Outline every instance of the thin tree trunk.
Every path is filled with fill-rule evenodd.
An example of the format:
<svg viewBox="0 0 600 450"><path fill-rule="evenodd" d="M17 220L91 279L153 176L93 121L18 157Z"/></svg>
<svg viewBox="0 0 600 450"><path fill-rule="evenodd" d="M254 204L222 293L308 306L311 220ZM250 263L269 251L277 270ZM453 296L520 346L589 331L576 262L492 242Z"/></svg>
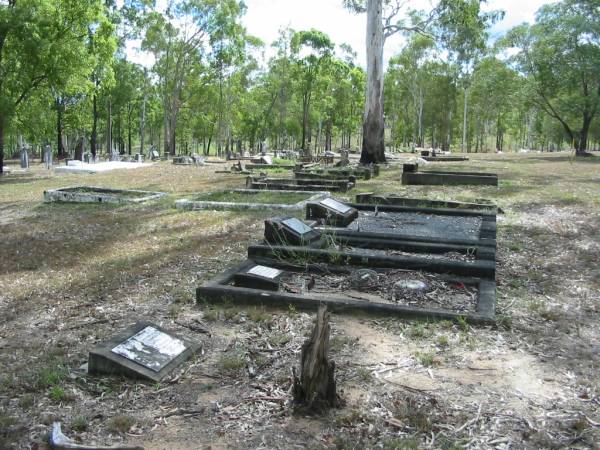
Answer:
<svg viewBox="0 0 600 450"><path fill-rule="evenodd" d="M4 152L4 118L1 114L0 117L0 175L3 174Z"/></svg>
<svg viewBox="0 0 600 450"><path fill-rule="evenodd" d="M93 120L92 124L91 143L90 142L91 147L91 151L93 159L95 160L97 152L97 123L98 119L97 102L97 97L94 93L93 98Z"/></svg>
<svg viewBox="0 0 600 450"><path fill-rule="evenodd" d="M57 124L56 122L57 130L57 147L58 157L60 158L65 156L65 151L63 143L62 126L62 103L60 98L56 98L57 118Z"/></svg>
<svg viewBox="0 0 600 450"><path fill-rule="evenodd" d="M109 156L109 159L112 160L112 105L110 97L108 100L108 108L107 119L106 134L107 152Z"/></svg>
<svg viewBox="0 0 600 450"><path fill-rule="evenodd" d="M362 152L360 161L362 164L379 163L385 162L384 122L383 109L383 58L384 36L383 29L382 0L367 0L367 31L366 36L367 44L367 87L363 128Z"/></svg>
<svg viewBox="0 0 600 450"><path fill-rule="evenodd" d="M463 154L465 151L465 146L467 139L467 123L468 101L468 91L467 87L465 87L464 92L464 99L463 120L463 130L462 143L461 147Z"/></svg>

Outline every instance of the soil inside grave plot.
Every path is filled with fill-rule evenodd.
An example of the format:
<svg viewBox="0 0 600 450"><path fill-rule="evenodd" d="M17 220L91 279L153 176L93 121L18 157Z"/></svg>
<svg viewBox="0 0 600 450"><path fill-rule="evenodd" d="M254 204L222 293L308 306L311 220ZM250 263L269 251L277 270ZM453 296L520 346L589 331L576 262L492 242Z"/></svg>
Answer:
<svg viewBox="0 0 600 450"><path fill-rule="evenodd" d="M361 212L358 218L348 226L348 229L362 232L387 233L392 233L422 237L446 238L455 239L478 239L482 221L481 217L448 216L408 212L370 212Z"/></svg>
<svg viewBox="0 0 600 450"><path fill-rule="evenodd" d="M376 256L391 256L416 257L430 259L446 259L454 261L473 262L476 260L475 252L469 253L450 252L440 253L418 253L410 252L394 249L374 249L344 245L334 245L330 249L351 253L358 253Z"/></svg>
<svg viewBox="0 0 600 450"><path fill-rule="evenodd" d="M98 188L84 187L80 187L78 188L71 188L61 189L58 191L64 192L84 194L107 195L124 198L139 198L146 197L155 193L151 192L147 192L124 190L114 190Z"/></svg>
<svg viewBox="0 0 600 450"><path fill-rule="evenodd" d="M475 312L477 305L477 288L451 281L441 276L417 271L401 270L385 270L357 269L342 273L309 273L287 272L282 276L280 291L297 294L305 294L315 298L335 296L375 303L406 305L420 308L445 309L461 313ZM423 289L413 289L403 284L424 284Z"/></svg>
<svg viewBox="0 0 600 450"><path fill-rule="evenodd" d="M314 194L310 193L278 193L270 192L250 193L246 193L231 191L223 191L221 192L216 192L199 195L192 200L197 201L210 201L219 202L242 203L282 204L295 204L299 202L307 200Z"/></svg>

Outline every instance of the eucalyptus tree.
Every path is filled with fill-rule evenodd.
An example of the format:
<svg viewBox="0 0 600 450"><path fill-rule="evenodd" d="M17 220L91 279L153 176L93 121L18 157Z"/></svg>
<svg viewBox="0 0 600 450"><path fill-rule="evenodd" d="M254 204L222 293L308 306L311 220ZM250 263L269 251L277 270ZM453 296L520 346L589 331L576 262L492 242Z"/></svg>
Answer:
<svg viewBox="0 0 600 450"><path fill-rule="evenodd" d="M367 80L365 110L363 122L363 141L361 159L362 164L385 162L384 119L383 92L384 83L383 74L383 52L385 40L394 34L400 32L414 32L426 35L434 34L455 49L468 48L468 44L482 32L482 28L498 13L482 13L480 8L481 0L439 0L429 13L421 14L407 8L409 3L403 0L344 0L344 5L354 11L367 13L366 43L367 55Z"/></svg>
<svg viewBox="0 0 600 450"><path fill-rule="evenodd" d="M315 84L323 69L324 64L327 59L331 57L334 45L330 39L326 34L314 29L306 31L300 31L293 34L291 44L295 66L295 76L302 104L302 128L301 149L310 152L310 148L307 148L307 135L312 97Z"/></svg>
<svg viewBox="0 0 600 450"><path fill-rule="evenodd" d="M535 24L530 26L526 24L517 27L510 31L505 40L505 45L519 50L512 59L519 71L527 76L533 100L538 107L562 126L577 155L585 155L588 147L588 137L593 121L597 116L600 100L600 10L600 2L584 0L564 0L559 3L544 6L538 11Z"/></svg>
<svg viewBox="0 0 600 450"><path fill-rule="evenodd" d="M97 56L89 51L87 40L89 29L95 37L99 45L112 47L112 26L108 21L103 3L99 0L84 0L75 2L68 0L7 0L0 3L0 174L3 166L5 130L22 104L36 91L43 88L52 88L59 93L74 80L88 79L93 69Z"/></svg>
<svg viewBox="0 0 600 450"><path fill-rule="evenodd" d="M155 58L154 71L158 77L164 112L164 147L166 153L175 154L177 124L181 107L188 101L186 93L191 82L201 75L207 66L203 63L217 47L215 41L225 29L237 30L236 26L231 29L228 24L232 21L237 21L244 9L243 2L236 0L181 0L171 2L164 13L154 11L148 15L146 28L142 48L151 52Z"/></svg>

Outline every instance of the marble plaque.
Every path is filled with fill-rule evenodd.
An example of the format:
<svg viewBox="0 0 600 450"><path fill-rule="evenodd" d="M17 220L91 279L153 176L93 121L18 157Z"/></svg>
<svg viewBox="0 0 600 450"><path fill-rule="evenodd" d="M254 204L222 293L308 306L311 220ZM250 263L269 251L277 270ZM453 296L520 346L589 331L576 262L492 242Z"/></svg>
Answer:
<svg viewBox="0 0 600 450"><path fill-rule="evenodd" d="M282 271L277 269L259 265L257 265L248 270L247 273L270 279L274 279L282 273Z"/></svg>
<svg viewBox="0 0 600 450"><path fill-rule="evenodd" d="M114 353L120 355L145 367L155 372L159 372L161 370L175 358L186 350L186 346L182 341L167 334L151 326L147 326L139 332L110 350Z"/></svg>
<svg viewBox="0 0 600 450"><path fill-rule="evenodd" d="M328 198L320 201L321 204L330 208L341 214L345 214L352 210L352 208L332 198Z"/></svg>
<svg viewBox="0 0 600 450"><path fill-rule="evenodd" d="M292 218L281 221L283 224L292 230L301 235L303 235L312 231L312 228L307 225L303 222L296 218Z"/></svg>

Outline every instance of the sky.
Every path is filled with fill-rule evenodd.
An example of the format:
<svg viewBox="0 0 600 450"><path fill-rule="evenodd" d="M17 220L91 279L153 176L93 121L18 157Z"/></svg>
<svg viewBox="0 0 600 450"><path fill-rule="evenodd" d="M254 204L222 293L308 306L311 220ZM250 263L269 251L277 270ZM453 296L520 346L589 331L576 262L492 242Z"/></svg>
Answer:
<svg viewBox="0 0 600 450"><path fill-rule="evenodd" d="M259 38L266 44L265 55L268 59L273 53L269 45L277 39L279 29L289 27L299 31L314 28L325 33L338 45L345 43L350 45L358 55L358 62L361 66L366 67L365 35L366 23L366 14L354 14L344 8L342 0L245 0L247 11L242 21L250 34ZM501 35L509 29L524 22L534 22L535 12L543 5L557 0L488 0L486 8L504 10L506 14L504 20L496 24L491 31L492 37ZM403 39L399 36L394 36L386 41L384 57L386 61L403 48ZM148 56L137 54L133 47L127 51L131 60L149 65ZM427 10L431 9L430 0L411 0L410 6Z"/></svg>
<svg viewBox="0 0 600 450"><path fill-rule="evenodd" d="M328 34L336 44L348 43L358 54L359 65L366 66L365 41L366 18L364 14L357 15L345 9L342 5L342 0L245 0L248 8L243 22L249 33L260 38L267 44L272 43L277 37L279 28L289 26L296 30L315 28ZM486 7L490 9L500 9L506 12L504 20L496 24L492 30L492 36L501 34L511 28L524 22L534 22L535 13L544 3L550 3L556 0L489 0ZM403 44L402 37L394 36L386 41L385 50L385 60L402 50ZM426 10L432 9L428 0L414 0L411 5Z"/></svg>

